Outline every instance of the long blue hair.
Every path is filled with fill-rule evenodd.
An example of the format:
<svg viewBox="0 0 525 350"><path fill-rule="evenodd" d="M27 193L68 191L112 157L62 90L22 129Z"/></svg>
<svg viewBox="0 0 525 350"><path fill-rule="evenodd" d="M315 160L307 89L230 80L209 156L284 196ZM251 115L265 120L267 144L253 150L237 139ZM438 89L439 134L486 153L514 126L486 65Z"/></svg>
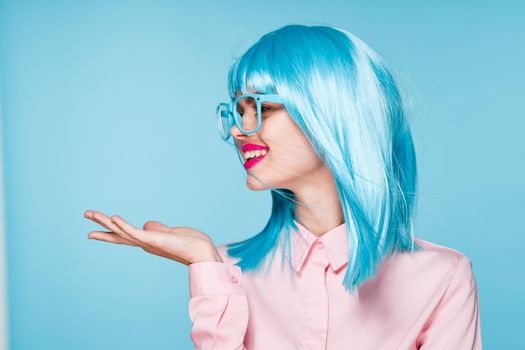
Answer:
<svg viewBox="0 0 525 350"><path fill-rule="evenodd" d="M354 35L342 29L331 26L290 24L265 34L233 63L228 74L228 89L232 101L239 91L245 93L256 91L266 94L279 94L287 111L312 145L317 155L333 174L345 219L349 245L348 265L343 282L346 291L354 294L360 285L376 275L376 269L389 256L406 251L413 252L422 248L415 242L413 223L416 203L417 177L415 150L407 119L407 98L401 92L392 72L380 55ZM260 271L265 263L269 267L278 245L282 243L282 254L291 254L290 237L291 229L298 230L294 222L294 205L300 205L291 189L271 188L272 208L270 217L265 227L257 234L247 239L226 245L228 255L240 259L235 263L244 271ZM242 164L242 155L237 153Z"/></svg>

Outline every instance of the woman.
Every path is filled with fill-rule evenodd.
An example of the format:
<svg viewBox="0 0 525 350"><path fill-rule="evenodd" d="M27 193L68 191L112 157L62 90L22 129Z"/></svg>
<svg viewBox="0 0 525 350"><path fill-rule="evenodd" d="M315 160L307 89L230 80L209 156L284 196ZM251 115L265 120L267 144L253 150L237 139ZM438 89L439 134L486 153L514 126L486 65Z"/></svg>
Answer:
<svg viewBox="0 0 525 350"><path fill-rule="evenodd" d="M391 71L379 55L353 34L338 28L327 26L288 25L265 35L239 58L230 69L228 83L231 103L220 103L217 109L220 135L236 150L247 173L247 186L253 190L271 190L273 204L270 219L261 232L245 240L216 247L206 234L189 227L168 227L158 222L148 221L142 230L134 227L116 215L109 217L100 212L87 211L85 216L111 230L91 232L90 237L99 240L142 247L145 251L189 264L191 336L197 349L481 349L481 334L476 281L469 258L459 251L416 238L413 226L417 185L415 152L406 114L406 101Z"/></svg>

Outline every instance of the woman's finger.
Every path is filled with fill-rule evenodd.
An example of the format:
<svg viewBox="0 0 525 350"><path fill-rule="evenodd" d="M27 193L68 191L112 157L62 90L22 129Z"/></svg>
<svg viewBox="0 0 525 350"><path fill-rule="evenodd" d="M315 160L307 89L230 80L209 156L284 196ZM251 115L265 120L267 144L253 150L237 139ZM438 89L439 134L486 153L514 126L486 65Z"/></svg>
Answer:
<svg viewBox="0 0 525 350"><path fill-rule="evenodd" d="M123 244L137 247L134 243L127 240L117 235L112 232L102 231L92 231L88 236L88 238L118 244Z"/></svg>
<svg viewBox="0 0 525 350"><path fill-rule="evenodd" d="M128 234L112 221L110 218L99 211L92 211L91 217L97 222L111 231L125 239L133 243L137 246L141 246L141 242Z"/></svg>
<svg viewBox="0 0 525 350"><path fill-rule="evenodd" d="M117 225L124 232L135 240L145 244L153 246L157 243L155 239L157 235L154 234L155 231L150 231L147 233L144 231L133 226L117 215L111 216L111 221Z"/></svg>
<svg viewBox="0 0 525 350"><path fill-rule="evenodd" d="M108 229L110 229L109 227L96 217L92 214L94 214L94 211L89 211L89 213L85 214L85 217L90 219L96 223L97 223L102 226Z"/></svg>
<svg viewBox="0 0 525 350"><path fill-rule="evenodd" d="M162 232L169 233L171 232L172 228L163 224L157 221L151 220L149 221L147 221L143 226L143 230L151 230L158 231Z"/></svg>
<svg viewBox="0 0 525 350"><path fill-rule="evenodd" d="M121 233L119 228L112 223L110 219L101 212L94 211L90 210L89 210L85 212L84 216L89 219L114 232L116 232ZM114 226L112 228L108 227L110 226ZM97 213L96 215L94 214Z"/></svg>

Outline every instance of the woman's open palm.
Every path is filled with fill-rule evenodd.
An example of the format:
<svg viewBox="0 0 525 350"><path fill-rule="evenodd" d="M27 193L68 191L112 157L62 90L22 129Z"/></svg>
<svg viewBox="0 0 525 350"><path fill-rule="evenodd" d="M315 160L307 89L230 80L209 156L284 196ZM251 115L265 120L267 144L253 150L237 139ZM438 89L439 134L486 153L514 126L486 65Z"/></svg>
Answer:
<svg viewBox="0 0 525 350"><path fill-rule="evenodd" d="M148 221L144 224L143 229L137 228L127 222L118 215L114 215L109 217L99 211L88 210L84 213L84 217L90 219L108 229L110 231L91 231L87 238L119 244L123 244L140 247L146 252L177 261L186 265L193 263L204 261L222 261L211 238L203 232L193 228L183 226L173 227L169 227L157 221Z"/></svg>

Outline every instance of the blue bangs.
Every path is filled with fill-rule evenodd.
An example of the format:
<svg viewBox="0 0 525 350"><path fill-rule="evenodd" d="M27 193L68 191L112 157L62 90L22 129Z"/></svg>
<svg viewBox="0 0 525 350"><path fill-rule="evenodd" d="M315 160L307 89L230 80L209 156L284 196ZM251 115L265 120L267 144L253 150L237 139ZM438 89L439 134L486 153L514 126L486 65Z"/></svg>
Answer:
<svg viewBox="0 0 525 350"><path fill-rule="evenodd" d="M267 94L280 94L285 92L279 90L278 85L283 90L288 90L292 81L297 84L296 89L300 89L301 79L307 71L316 74L310 78L322 79L334 74L333 66L344 66L350 82L355 72L354 58L355 49L351 40L343 33L324 26L307 27L300 25L289 25L276 31L266 34L231 66L228 76L228 88L231 99L238 92L247 93L251 91Z"/></svg>
<svg viewBox="0 0 525 350"><path fill-rule="evenodd" d="M230 69L228 77L228 90L232 101L239 91L243 94L251 92L255 92L263 94L272 94L276 93L275 84L272 78L272 73L270 69L269 51L268 43L261 42L254 46L237 61Z"/></svg>

